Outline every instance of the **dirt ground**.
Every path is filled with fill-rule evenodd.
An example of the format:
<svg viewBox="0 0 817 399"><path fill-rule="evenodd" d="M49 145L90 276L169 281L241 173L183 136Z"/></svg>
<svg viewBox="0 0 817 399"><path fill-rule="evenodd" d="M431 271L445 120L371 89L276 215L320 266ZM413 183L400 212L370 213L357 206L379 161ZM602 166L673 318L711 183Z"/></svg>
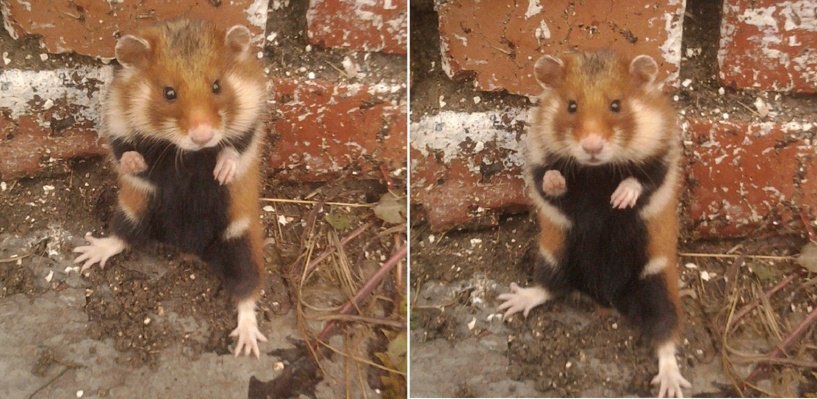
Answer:
<svg viewBox="0 0 817 399"><path fill-rule="evenodd" d="M411 396L501 397L506 396L584 397L651 396L656 391L648 384L657 371L655 356L640 339L638 331L613 311L601 309L587 299L576 296L553 301L533 311L527 319L515 315L505 322L496 308L498 294L509 291L510 282L529 285L532 273L531 245L535 242L536 225L528 215L515 215L491 229L432 234L421 226L412 231ZM735 259L681 256L682 294L686 320L679 353L683 374L694 384L685 394L689 396L813 396L817 391L817 376L807 367L779 364L757 379L753 388L738 385L758 363L750 358L768 353L805 318L817 299L817 279L790 259L776 260L747 259L741 266ZM728 253L761 254L783 257L797 253L805 238L768 236L738 241L686 242L681 245L681 253ZM725 332L730 310L737 311L789 276L795 276L792 282L770 297L769 302L749 312ZM812 364L817 357L817 340L813 327L789 354L794 361Z"/></svg>
<svg viewBox="0 0 817 399"><path fill-rule="evenodd" d="M262 215L268 239L266 248L267 286L259 304L259 328L269 338L259 359L232 356L230 332L235 326L235 312L216 277L201 262L186 258L171 248L153 245L113 257L103 271L95 266L89 276L80 276L73 264L72 248L82 243L85 231L104 236L116 200L113 174L106 160L80 160L52 168L46 176L3 183L0 195L0 339L4 344L0 357L0 373L5 376L0 392L3 398L92 397L303 397L323 398L344 396L395 397L406 383L382 368L405 369L398 356L390 359L389 342L399 341L405 315L400 306L404 296L396 285L405 269L389 275L374 293L374 297L359 309L373 321L346 323L319 353L321 367L316 369L302 339L315 337L324 325L392 253L404 235L399 225L386 224L374 216L370 206L315 205L318 200L367 205L377 202L388 187L375 181L336 182L329 184L285 184L269 178L266 182ZM323 252L330 254L313 273L302 274L304 265ZM337 241L367 222L363 233L338 249ZM305 203L280 203L276 199L302 199ZM374 363L380 368L354 361L352 357ZM404 187L394 186L394 192L404 191Z"/></svg>

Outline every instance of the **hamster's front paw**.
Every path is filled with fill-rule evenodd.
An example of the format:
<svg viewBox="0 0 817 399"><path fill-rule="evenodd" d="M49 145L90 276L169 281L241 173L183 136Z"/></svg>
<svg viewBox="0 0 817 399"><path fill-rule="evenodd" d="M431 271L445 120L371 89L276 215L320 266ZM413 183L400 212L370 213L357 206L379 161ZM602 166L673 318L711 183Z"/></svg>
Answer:
<svg viewBox="0 0 817 399"><path fill-rule="evenodd" d="M630 177L623 180L618 186L612 195L610 202L613 208L620 209L631 208L635 206L643 190L643 186L633 177Z"/></svg>
<svg viewBox="0 0 817 399"><path fill-rule="evenodd" d="M239 154L234 148L226 147L219 153L216 166L215 167L213 173L214 178L222 185L230 183L234 180L238 166L239 158Z"/></svg>
<svg viewBox="0 0 817 399"><path fill-rule="evenodd" d="M128 151L123 153L120 159L119 163L119 167L120 171L124 174L135 174L143 172L147 169L147 165L142 155L135 151Z"/></svg>
<svg viewBox="0 0 817 399"><path fill-rule="evenodd" d="M566 183L565 179L561 173L557 170L548 170L543 177L542 184L542 188L544 193L550 196L557 197L563 195L566 191Z"/></svg>

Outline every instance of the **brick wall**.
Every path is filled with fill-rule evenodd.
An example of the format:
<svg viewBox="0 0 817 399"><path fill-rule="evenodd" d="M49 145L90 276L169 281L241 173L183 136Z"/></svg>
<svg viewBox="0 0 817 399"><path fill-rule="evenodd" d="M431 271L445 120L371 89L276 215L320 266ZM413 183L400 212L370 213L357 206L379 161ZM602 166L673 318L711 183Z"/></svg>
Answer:
<svg viewBox="0 0 817 399"><path fill-rule="evenodd" d="M253 41L269 78L270 141L269 171L280 178L317 180L348 176L381 176L381 168L405 179L406 117L405 53L407 24L407 1L378 1L360 8L348 1L294 0L174 1L108 2L86 1L64 2L22 2L1 0L0 5L5 31L0 36L0 177L5 180L37 174L63 164L63 160L105 154L104 141L99 139L99 105L105 85L112 79L110 63L116 38L146 25L181 16L209 19L224 27L242 23L254 33Z"/></svg>
<svg viewBox="0 0 817 399"><path fill-rule="evenodd" d="M801 230L800 207L817 215L815 136L817 129L817 100L801 94L815 92L817 1L770 1L724 0L723 4L709 1L590 2L556 1L546 3L535 0L518 2L462 0L419 5L412 9L412 84L411 149L412 201L436 231L474 223L494 223L501 212L525 207L528 200L519 174L522 163L519 150L525 134L527 110L541 90L530 74L538 55L573 49L612 48L627 55L650 54L660 63L660 76L679 111L686 161L684 165L687 177L682 213L687 232L700 237L738 236L766 231L781 233ZM436 53L426 53L425 47L433 47ZM417 20L428 28L414 27Z"/></svg>

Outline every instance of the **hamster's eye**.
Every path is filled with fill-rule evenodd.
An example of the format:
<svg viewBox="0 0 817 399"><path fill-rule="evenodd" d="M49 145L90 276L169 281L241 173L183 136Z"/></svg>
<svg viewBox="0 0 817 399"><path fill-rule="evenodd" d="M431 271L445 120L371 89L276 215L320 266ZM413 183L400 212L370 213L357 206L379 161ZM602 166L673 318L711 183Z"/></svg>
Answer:
<svg viewBox="0 0 817 399"><path fill-rule="evenodd" d="M568 104L568 112L571 113L575 113L577 110L578 106L575 100L570 100Z"/></svg>
<svg viewBox="0 0 817 399"><path fill-rule="evenodd" d="M613 100L610 104L610 110L613 112L618 113L621 111L621 107L620 100Z"/></svg>
<svg viewBox="0 0 817 399"><path fill-rule="evenodd" d="M171 87L165 87L163 92L164 96L168 101L172 101L176 99L177 98L177 94L175 90Z"/></svg>
<svg viewBox="0 0 817 399"><path fill-rule="evenodd" d="M213 82L212 87L212 92L215 94L219 94L221 91L220 83L219 80L217 80Z"/></svg>

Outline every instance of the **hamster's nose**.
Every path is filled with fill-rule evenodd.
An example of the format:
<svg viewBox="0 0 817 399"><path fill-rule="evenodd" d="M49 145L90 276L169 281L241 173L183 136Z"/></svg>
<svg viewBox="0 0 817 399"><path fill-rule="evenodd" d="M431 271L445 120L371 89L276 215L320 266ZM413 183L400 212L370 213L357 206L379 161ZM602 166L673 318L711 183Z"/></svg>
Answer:
<svg viewBox="0 0 817 399"><path fill-rule="evenodd" d="M192 141L197 144L202 145L206 144L213 138L214 134L213 130L211 125L202 123L197 125L189 131L189 135Z"/></svg>
<svg viewBox="0 0 817 399"><path fill-rule="evenodd" d="M592 134L582 139L580 143L582 148L587 154L592 155L597 155L603 150L604 146L604 140L599 136L595 134Z"/></svg>

